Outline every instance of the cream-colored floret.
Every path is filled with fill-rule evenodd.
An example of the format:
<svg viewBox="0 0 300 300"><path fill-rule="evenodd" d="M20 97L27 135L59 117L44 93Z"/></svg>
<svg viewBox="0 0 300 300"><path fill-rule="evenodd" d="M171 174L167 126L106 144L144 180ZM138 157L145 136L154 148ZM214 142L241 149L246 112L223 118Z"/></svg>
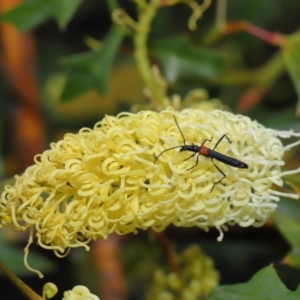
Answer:
<svg viewBox="0 0 300 300"><path fill-rule="evenodd" d="M89 289L84 286L77 285L79 286L75 286L72 290L66 291L64 292L62 300L100 300L99 297L93 294L89 291Z"/></svg>

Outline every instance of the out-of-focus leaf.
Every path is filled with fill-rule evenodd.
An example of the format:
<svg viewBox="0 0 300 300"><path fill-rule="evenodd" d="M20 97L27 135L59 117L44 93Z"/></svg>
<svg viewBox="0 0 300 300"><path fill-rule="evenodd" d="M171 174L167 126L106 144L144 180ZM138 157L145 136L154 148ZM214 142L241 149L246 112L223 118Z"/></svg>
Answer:
<svg viewBox="0 0 300 300"><path fill-rule="evenodd" d="M91 51L64 59L62 62L69 70L65 88L62 94L62 101L69 100L90 89L94 89L101 94L106 94L108 87L109 74L112 67L113 60L124 35L123 31L116 27L113 28L103 42L103 46L98 50Z"/></svg>
<svg viewBox="0 0 300 300"><path fill-rule="evenodd" d="M269 266L259 271L246 283L231 285L220 286L213 289L209 296L209 300L222 300L226 299L251 300L278 300L282 299L287 300L293 300L300 299L300 285L294 292L287 289L283 283L282 283L273 267Z"/></svg>
<svg viewBox="0 0 300 300"><path fill-rule="evenodd" d="M72 71L67 74L67 76L65 86L61 95L61 99L59 99L63 102L71 100L87 91L88 90L93 88L97 90L97 82L94 76L89 72L84 72Z"/></svg>
<svg viewBox="0 0 300 300"><path fill-rule="evenodd" d="M278 229L291 246L296 247L300 247L300 224L296 222L289 217L276 212L274 215L274 220L276 225Z"/></svg>
<svg viewBox="0 0 300 300"><path fill-rule="evenodd" d="M300 247L295 247L287 254L283 261L284 261L284 263L292 267L300 269Z"/></svg>
<svg viewBox="0 0 300 300"><path fill-rule="evenodd" d="M279 214L284 215L295 221L300 220L300 202L296 199L294 199L282 197L280 201L279 205L276 211L275 218L277 214ZM297 177L297 174L293 174L289 175L285 175L285 182L290 181L297 185L298 183L300 187L300 182L298 178L296 179L298 180L293 181L293 177ZM289 160L295 157L293 156L289 156L288 159ZM284 168L288 170L292 168L288 166ZM294 155L298 155L296 151L295 151ZM295 162L292 162L293 166L295 166ZM286 188L289 188L288 184L287 186L286 184ZM294 149L290 151L291 153Z"/></svg>
<svg viewBox="0 0 300 300"><path fill-rule="evenodd" d="M23 249L16 248L6 242L3 236L3 228L0 233L0 246L1 260L15 273L20 276L25 275L32 274L32 272L28 270L24 264L24 253ZM29 255L29 264L34 268L36 268L43 273L53 271L55 267L55 264L45 257L31 251Z"/></svg>
<svg viewBox="0 0 300 300"><path fill-rule="evenodd" d="M187 39L183 37L177 37L154 43L151 48L155 55L163 65L165 75L169 83L175 82L179 77L188 78L195 76L199 76L210 79L217 77L224 68L224 61L220 53L211 49L198 48L189 43Z"/></svg>
<svg viewBox="0 0 300 300"><path fill-rule="evenodd" d="M1 15L1 20L3 22L13 23L19 31L25 31L31 29L45 21L53 15L57 6L58 0L44 1L46 0L28 0Z"/></svg>
<svg viewBox="0 0 300 300"><path fill-rule="evenodd" d="M41 0L26 0L26 1L1 15L0 21L5 22L13 23L19 31L24 31L29 30L37 26L52 17L56 18L58 22L60 27L64 27L71 18L79 5L81 4L81 0L53 0L49 1Z"/></svg>
<svg viewBox="0 0 300 300"><path fill-rule="evenodd" d="M55 16L60 27L63 28L65 27L70 20L74 14L76 10L82 2L82 0L59 0L57 4L58 7L57 8L55 11Z"/></svg>
<svg viewBox="0 0 300 300"><path fill-rule="evenodd" d="M61 102L61 96L65 86L67 74L58 73L48 77L47 83L44 87L43 94L43 103L53 121L58 122L66 122L75 126L82 126L86 121L93 122L97 122L99 118L104 112L107 114L114 114L116 110L124 107L127 111L131 105L140 103L144 100L143 87L143 83L139 72L132 59L116 65L112 68L109 80L109 88L106 95L99 95L96 91L90 90L74 98L70 101Z"/></svg>
<svg viewBox="0 0 300 300"><path fill-rule="evenodd" d="M300 104L300 31L299 31L294 34L286 37L284 45L281 50L284 58L287 69L290 75L294 85L296 91L298 96L298 113L297 113L299 116Z"/></svg>
<svg viewBox="0 0 300 300"><path fill-rule="evenodd" d="M283 236L288 242L292 247L292 250L286 255L284 259L284 263L290 266L300 269L300 224L293 220L292 218L282 214L276 212L274 216L274 220L277 227Z"/></svg>

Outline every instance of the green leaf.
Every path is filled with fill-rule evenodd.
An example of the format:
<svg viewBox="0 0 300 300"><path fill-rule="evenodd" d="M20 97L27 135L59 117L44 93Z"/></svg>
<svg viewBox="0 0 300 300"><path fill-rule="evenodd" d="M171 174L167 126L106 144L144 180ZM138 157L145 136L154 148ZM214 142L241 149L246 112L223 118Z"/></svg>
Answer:
<svg viewBox="0 0 300 300"><path fill-rule="evenodd" d="M81 3L81 0L52 0L48 1L44 0L26 0L21 4L3 14L0 19L3 22L7 22L12 23L16 26L19 31L24 31L29 30L37 26L52 17L56 18L58 22L60 27L65 27L68 22L74 14L76 10Z"/></svg>
<svg viewBox="0 0 300 300"><path fill-rule="evenodd" d="M298 96L298 110L300 107L300 31L292 35L286 37L284 45L281 49L282 53L286 66L287 69L292 80Z"/></svg>
<svg viewBox="0 0 300 300"><path fill-rule="evenodd" d="M300 285L295 292L288 290L279 278L274 268L270 266L259 271L246 283L231 285L220 286L213 289L209 296L209 300L222 300L226 299L235 300L281 300L295 300L300 299Z"/></svg>
<svg viewBox="0 0 300 300"><path fill-rule="evenodd" d="M284 237L292 247L300 247L300 224L296 222L292 219L289 217L284 215L277 212L274 215L274 217L275 223L278 229Z"/></svg>
<svg viewBox="0 0 300 300"><path fill-rule="evenodd" d="M286 264L293 267L300 269L300 224L293 220L292 218L282 214L278 212L277 211L274 215L274 220L277 227L283 236L288 242L292 247L292 249L285 257L283 261Z"/></svg>
<svg viewBox="0 0 300 300"><path fill-rule="evenodd" d="M58 22L60 28L64 28L70 20L79 6L82 2L81 0L60 0L57 4L58 6L55 12L55 16Z"/></svg>
<svg viewBox="0 0 300 300"><path fill-rule="evenodd" d="M224 61L220 53L214 50L195 47L184 37L177 37L154 43L153 47L151 47L155 55L163 65L165 76L169 83L175 82L180 77L189 77L199 76L210 79L216 78L224 68Z"/></svg>
<svg viewBox="0 0 300 300"><path fill-rule="evenodd" d="M68 69L66 85L62 94L62 101L66 101L75 97L89 89L94 89L101 94L105 94L108 89L109 74L112 67L113 61L124 34L125 33L115 26L105 39L102 47L98 50L89 51L85 53L66 58L62 62Z"/></svg>
<svg viewBox="0 0 300 300"><path fill-rule="evenodd" d="M67 73L66 82L64 88L61 95L61 101L63 102L71 100L74 98L90 89L94 89L97 90L97 82L91 72L86 71L88 72L80 71L82 72L74 71L68 74Z"/></svg>
<svg viewBox="0 0 300 300"><path fill-rule="evenodd" d="M1 15L0 20L3 22L13 23L19 31L25 31L33 28L45 21L52 16L53 16L55 11L57 7L58 0L44 1L46 0L28 0Z"/></svg>
<svg viewBox="0 0 300 300"><path fill-rule="evenodd" d="M300 269L300 247L295 247L288 253L284 259L284 263L292 267Z"/></svg>

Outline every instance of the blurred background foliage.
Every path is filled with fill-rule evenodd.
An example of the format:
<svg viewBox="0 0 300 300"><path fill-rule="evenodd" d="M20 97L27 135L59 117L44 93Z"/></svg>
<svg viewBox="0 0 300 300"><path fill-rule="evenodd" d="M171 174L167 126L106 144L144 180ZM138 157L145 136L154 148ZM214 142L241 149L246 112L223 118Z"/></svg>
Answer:
<svg viewBox="0 0 300 300"><path fill-rule="evenodd" d="M106 114L116 114L123 111L130 111L135 105L144 105L149 102L143 92L144 85L133 56L134 47L131 34L112 25L111 12L118 4L134 19L138 18L135 1L93 0L32 0L20 1L0 0L1 18L2 68L0 85L1 107L0 137L3 179L23 170L33 162L33 156L47 148L48 143L59 139L67 132L75 132L85 126L91 127ZM218 13L224 1L214 1L198 22L196 31L189 31L187 24L192 9L184 3L168 6L169 0L161 0L161 6L152 25L148 43L149 57L152 63L158 65L168 84L168 94L178 94L183 97L192 89L202 89L207 91L210 98L218 98L234 112L245 114L265 125L279 129L293 129L300 132L300 124L297 118L300 114L300 43L299 20L300 2L288 0L228 0L225 18L222 28L216 22ZM225 234L225 240L218 245L216 241L217 233L213 230L208 234L196 229L168 228L166 234L177 250L191 244L197 244L214 259L221 278L221 284L230 284L248 281L254 273L271 263L275 263L281 278L288 288L295 289L300 281L300 251L299 230L300 210L298 202L283 199L274 220L270 220L266 226L260 229L235 227ZM155 266L165 263L160 247L151 234L142 233L134 237L129 236L121 239L122 248L118 248L113 259L118 260L121 251L121 265L125 271L128 299L143 299ZM76 283L91 286L97 291L97 281L92 270L100 254L90 257L80 250L76 250L63 262L47 252L32 258L41 269L48 270L51 279L58 281L57 274L64 272L58 283L59 288L70 288ZM20 275L25 274L18 259L14 260L7 241L19 246L24 246L24 237L8 233L5 237L1 236L0 251L2 260L11 262L12 268ZM287 169L294 169L300 165L298 149L289 153L287 160ZM1 277L0 287L7 286L6 300L20 298L14 295L12 286ZM27 274L26 281L41 288L41 284ZM289 180L297 187L299 179L295 176Z"/></svg>

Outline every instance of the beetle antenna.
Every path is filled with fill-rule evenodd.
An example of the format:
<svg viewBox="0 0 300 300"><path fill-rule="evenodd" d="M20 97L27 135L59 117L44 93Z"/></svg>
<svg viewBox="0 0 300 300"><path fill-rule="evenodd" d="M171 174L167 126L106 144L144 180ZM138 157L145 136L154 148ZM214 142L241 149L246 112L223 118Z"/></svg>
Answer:
<svg viewBox="0 0 300 300"><path fill-rule="evenodd" d="M184 145L179 146L175 146L167 149L161 152L156 158L154 162L154 164L155 164L159 157L166 152L173 149L177 148L181 148L186 145L186 141L182 132L174 115L173 116L174 120L179 131L180 132L183 139L183 141Z"/></svg>
<svg viewBox="0 0 300 300"><path fill-rule="evenodd" d="M173 117L177 127L179 130L183 139L184 145L186 144L186 141L182 132L175 117L173 114Z"/></svg>
<svg viewBox="0 0 300 300"><path fill-rule="evenodd" d="M176 147L172 147L165 150L160 153L155 159L154 164L155 164L159 157L164 153L170 150L177 148L181 148L183 146L174 146Z"/></svg>

